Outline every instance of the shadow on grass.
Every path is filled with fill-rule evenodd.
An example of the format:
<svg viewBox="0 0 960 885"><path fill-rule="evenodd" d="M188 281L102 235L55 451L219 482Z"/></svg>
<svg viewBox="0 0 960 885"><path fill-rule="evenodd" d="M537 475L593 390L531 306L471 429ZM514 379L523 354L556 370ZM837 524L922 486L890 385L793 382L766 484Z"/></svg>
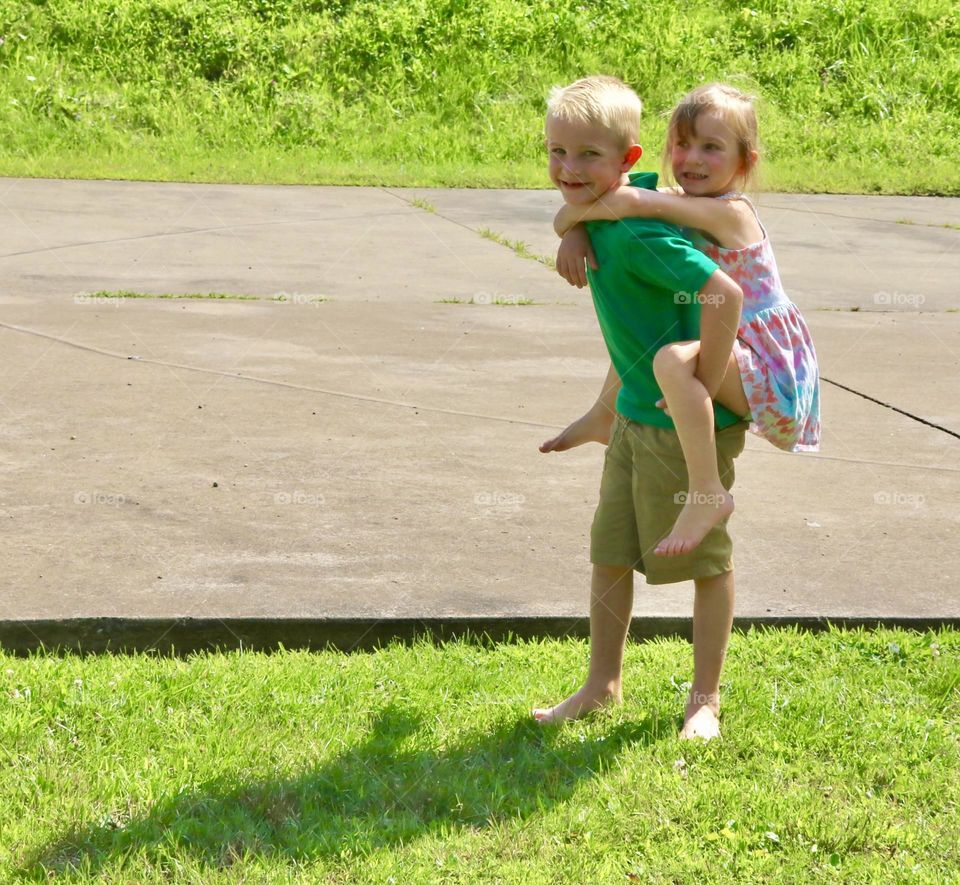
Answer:
<svg viewBox="0 0 960 885"><path fill-rule="evenodd" d="M163 864L174 858L186 864L223 868L250 854L292 861L355 857L383 847L396 846L435 832L484 827L540 813L570 798L580 783L609 768L624 747L648 744L676 732L673 721L651 719L614 725L601 737L584 739L572 728L544 728L526 719L468 738L456 745L435 750L403 748L419 729L419 721L393 705L380 712L362 746L350 747L321 767L290 777L240 781L223 776L192 790L160 799L144 817L73 829L29 858L19 872L29 877L46 878L44 870L63 873L79 870L93 873L129 854L131 863Z"/></svg>

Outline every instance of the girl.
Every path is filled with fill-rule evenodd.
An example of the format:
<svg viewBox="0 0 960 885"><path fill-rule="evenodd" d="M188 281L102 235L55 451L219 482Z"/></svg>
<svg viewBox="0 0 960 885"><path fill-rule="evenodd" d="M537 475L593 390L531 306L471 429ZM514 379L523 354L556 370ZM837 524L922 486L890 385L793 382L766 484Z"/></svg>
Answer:
<svg viewBox="0 0 960 885"><path fill-rule="evenodd" d="M687 229L695 245L741 286L744 296L741 318L727 373L715 401L750 420L750 430L786 451L818 451L820 434L818 365L810 334L798 310L784 292L768 236L751 201L741 193L758 163L756 115L751 97L730 86L712 83L690 92L674 110L668 128L664 159L679 187L660 192L626 186L607 193L586 207L565 205L556 216L555 229L563 238L557 260L557 271L573 285L585 285L584 260L597 267L582 220L614 220L630 216L658 218ZM688 468L689 494L671 532L653 551L661 556L681 555L695 548L712 527L733 513L733 499L720 482L716 461L711 397L696 374L700 341L671 343L656 354L653 368L664 396L658 403L673 419ZM582 418L541 446L541 451L562 450L603 435L608 428L586 427Z"/></svg>

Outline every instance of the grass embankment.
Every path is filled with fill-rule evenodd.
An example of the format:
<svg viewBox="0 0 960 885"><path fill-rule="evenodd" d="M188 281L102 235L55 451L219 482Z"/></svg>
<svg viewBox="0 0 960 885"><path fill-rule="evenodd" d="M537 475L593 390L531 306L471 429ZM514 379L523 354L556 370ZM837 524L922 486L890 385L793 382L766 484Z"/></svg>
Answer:
<svg viewBox="0 0 960 885"><path fill-rule="evenodd" d="M657 169L666 112L683 92L706 79L730 79L763 95L762 129L768 162L765 186L780 190L959 194L960 182L954 147L960 140L960 8L951 0L750 0L612 2L487 0L77 0L29 3L0 0L0 136L3 140L0 175L295 183L547 187L541 142L544 99L550 87L590 72L616 73L636 87L647 103L643 140L648 150L639 168Z"/></svg>
<svg viewBox="0 0 960 885"><path fill-rule="evenodd" d="M689 644L676 640L630 644L625 661L625 705L557 729L531 722L528 710L572 691L584 673L588 649L583 641L396 646L373 653L212 654L177 660L149 656L0 656L0 877L1 881L217 882L619 882L955 882L960 864L960 780L960 633L843 632L810 635L787 630L734 635L722 684L724 738L706 745L676 739L691 667Z"/></svg>

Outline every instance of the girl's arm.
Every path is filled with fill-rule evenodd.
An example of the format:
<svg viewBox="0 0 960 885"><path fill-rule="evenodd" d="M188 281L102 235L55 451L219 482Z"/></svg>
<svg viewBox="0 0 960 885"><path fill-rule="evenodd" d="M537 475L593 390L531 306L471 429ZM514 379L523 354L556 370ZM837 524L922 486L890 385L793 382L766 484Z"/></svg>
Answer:
<svg viewBox="0 0 960 885"><path fill-rule="evenodd" d="M611 190L592 203L581 205L564 204L556 215L554 223L555 232L561 237L578 222L596 220L616 220L627 217L637 217L648 216L653 210L651 205L646 202L645 196L655 193L647 189L628 186L623 186Z"/></svg>
<svg viewBox="0 0 960 885"><path fill-rule="evenodd" d="M641 217L660 220L679 226L701 230L721 242L726 241L732 231L737 229L738 215L730 202L707 197L691 197L630 186L622 186L607 193L592 203L582 206L564 205L555 218L554 228L560 237L571 227L579 221L598 220L615 220L628 217Z"/></svg>

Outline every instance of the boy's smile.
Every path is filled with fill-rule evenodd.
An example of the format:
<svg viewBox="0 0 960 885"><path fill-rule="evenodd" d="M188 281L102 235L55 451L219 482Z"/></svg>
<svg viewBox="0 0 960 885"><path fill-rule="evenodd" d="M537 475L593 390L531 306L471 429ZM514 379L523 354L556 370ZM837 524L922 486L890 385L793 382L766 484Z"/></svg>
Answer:
<svg viewBox="0 0 960 885"><path fill-rule="evenodd" d="M633 165L641 153L638 145L624 147L609 133L599 126L552 117L546 119L546 143L549 153L549 172L551 180L561 193L568 204L585 204L593 202L612 189L625 182L625 174Z"/></svg>

